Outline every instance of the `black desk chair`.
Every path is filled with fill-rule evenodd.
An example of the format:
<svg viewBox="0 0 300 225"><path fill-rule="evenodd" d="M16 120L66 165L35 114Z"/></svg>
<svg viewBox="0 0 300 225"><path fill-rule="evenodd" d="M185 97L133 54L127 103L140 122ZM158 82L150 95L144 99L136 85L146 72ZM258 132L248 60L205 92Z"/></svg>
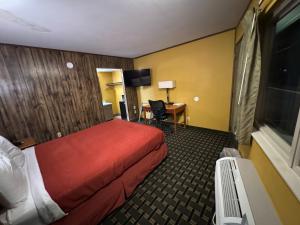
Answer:
<svg viewBox="0 0 300 225"><path fill-rule="evenodd" d="M166 123L162 123L162 122L167 120L168 118L166 107L164 101L160 100L155 101L149 100L149 104L152 112L153 113L153 117L156 121L156 125L159 129L160 127L163 131L163 129L162 125ZM170 129L170 126L169 127Z"/></svg>

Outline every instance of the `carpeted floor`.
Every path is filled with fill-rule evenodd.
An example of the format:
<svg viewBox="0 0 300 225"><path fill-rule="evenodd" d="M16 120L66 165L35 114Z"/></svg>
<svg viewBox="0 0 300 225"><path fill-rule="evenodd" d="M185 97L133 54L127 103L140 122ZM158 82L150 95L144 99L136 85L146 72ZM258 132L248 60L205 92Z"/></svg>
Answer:
<svg viewBox="0 0 300 225"><path fill-rule="evenodd" d="M109 216L102 221L102 225L115 224L139 224L143 225L154 224L181 224L210 225L215 210L214 177L214 172L215 162L218 157L221 150L225 147L234 147L235 143L232 135L228 133L192 127L185 128L179 128L176 134L171 134L167 131L166 140L169 149L169 153L166 159L140 184L131 197L127 200L125 204L116 210Z"/></svg>

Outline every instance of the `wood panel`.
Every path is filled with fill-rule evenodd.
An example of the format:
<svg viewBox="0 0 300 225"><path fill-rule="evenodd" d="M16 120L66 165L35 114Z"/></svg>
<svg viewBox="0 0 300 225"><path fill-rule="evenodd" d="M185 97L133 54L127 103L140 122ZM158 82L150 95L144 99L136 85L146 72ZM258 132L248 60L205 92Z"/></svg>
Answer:
<svg viewBox="0 0 300 225"><path fill-rule="evenodd" d="M139 115L138 102L137 92L135 87L125 87L126 97L127 102L128 106L128 110L129 118L131 121L137 120Z"/></svg>
<svg viewBox="0 0 300 225"><path fill-rule="evenodd" d="M125 58L81 53L63 51L10 45L0 44L0 134L12 140L30 137L34 137L38 142L42 142L53 139L57 137L57 132L61 132L64 135L83 129L104 121L103 109L101 103L102 99L96 71L96 68L119 68L124 70L133 69L133 60ZM74 66L73 70L66 67L67 62L72 62ZM130 90L134 93L135 90Z"/></svg>
<svg viewBox="0 0 300 225"><path fill-rule="evenodd" d="M35 64L30 50L29 48L10 48L11 51L15 50L15 54L18 56L15 62L18 62L23 76L23 81L26 85L28 97L25 101L29 102L29 107L24 110L30 111L29 115L30 119L25 126L31 127L31 130L26 137L32 137L36 140L48 140L54 138L55 136L53 133L54 127L52 121L48 118L50 118L50 114L48 108L46 104L47 100L44 96L40 80L38 74L38 69ZM14 133L14 129L8 130ZM8 46L5 47L8 48Z"/></svg>
<svg viewBox="0 0 300 225"><path fill-rule="evenodd" d="M0 55L1 81L0 86L1 100L2 106L0 111L3 124L5 130L7 130L7 134L11 137L14 138L18 136L28 136L30 132L30 128L32 127L32 122L30 119L30 114L27 109L31 107L27 90L18 62L14 49L6 48L5 46L1 46L0 49L1 53ZM26 125L26 120L28 122Z"/></svg>

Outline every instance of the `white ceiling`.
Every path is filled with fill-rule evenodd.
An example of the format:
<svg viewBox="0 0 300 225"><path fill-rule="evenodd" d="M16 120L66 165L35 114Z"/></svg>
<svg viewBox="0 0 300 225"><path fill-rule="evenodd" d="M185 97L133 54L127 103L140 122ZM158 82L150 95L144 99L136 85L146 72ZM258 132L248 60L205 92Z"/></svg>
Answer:
<svg viewBox="0 0 300 225"><path fill-rule="evenodd" d="M0 0L0 43L15 44L92 53L128 57L135 57L159 50L231 28L236 26L250 0Z"/></svg>

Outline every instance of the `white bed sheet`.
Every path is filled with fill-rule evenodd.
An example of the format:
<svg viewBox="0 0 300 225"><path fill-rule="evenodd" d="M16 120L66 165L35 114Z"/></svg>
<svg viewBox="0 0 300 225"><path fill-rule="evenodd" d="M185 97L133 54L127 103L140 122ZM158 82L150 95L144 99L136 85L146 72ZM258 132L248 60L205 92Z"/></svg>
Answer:
<svg viewBox="0 0 300 225"><path fill-rule="evenodd" d="M25 155L26 161L24 168L26 172L28 187L28 195L27 199L23 202L19 203L16 208L10 209L0 213L0 224L9 225L42 225L49 224L65 216L66 215L60 208L51 198L45 188L40 170L38 164L35 153L34 147L31 147L22 151Z"/></svg>

